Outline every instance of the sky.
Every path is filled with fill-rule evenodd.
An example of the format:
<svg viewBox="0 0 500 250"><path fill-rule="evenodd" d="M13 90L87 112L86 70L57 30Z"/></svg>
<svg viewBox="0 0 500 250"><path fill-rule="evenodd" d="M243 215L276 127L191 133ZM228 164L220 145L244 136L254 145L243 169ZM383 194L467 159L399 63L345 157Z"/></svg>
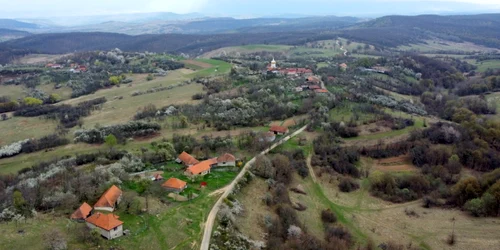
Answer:
<svg viewBox="0 0 500 250"><path fill-rule="evenodd" d="M500 12L500 0L431 0L427 1L405 0L104 0L91 0L79 1L57 0L0 0L0 18L42 18L62 16L81 16L155 12L173 12L182 14L196 12L216 16L254 17L284 14L358 16L378 16L390 14L402 14L409 15L427 13L447 13Z"/></svg>

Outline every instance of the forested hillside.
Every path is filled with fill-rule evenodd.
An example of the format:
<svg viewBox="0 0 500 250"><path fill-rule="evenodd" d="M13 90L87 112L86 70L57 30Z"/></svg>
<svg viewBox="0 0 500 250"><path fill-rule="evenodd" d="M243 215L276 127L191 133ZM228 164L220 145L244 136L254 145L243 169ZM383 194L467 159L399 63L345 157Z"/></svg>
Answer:
<svg viewBox="0 0 500 250"><path fill-rule="evenodd" d="M96 33L64 33L35 35L20 39L5 42L0 44L0 51L12 49L19 50L23 49L35 51L41 53L55 54L97 50L107 50L115 48L119 48L126 51L179 52L194 54L201 53L223 47L250 44L280 44L295 45L302 44L309 41L329 39L336 37L334 33L320 34L312 32L270 33L248 34L229 34L207 35L193 35L175 34L131 36L113 33Z"/></svg>
<svg viewBox="0 0 500 250"><path fill-rule="evenodd" d="M500 14L485 14L481 15L468 15L446 16L429 15L413 16L389 16L383 17L361 24L354 28L343 32L348 38L364 41L368 41L389 47L393 47L418 41L423 39L438 38L457 42L466 41L491 47L500 47L500 40L497 39L500 37Z"/></svg>

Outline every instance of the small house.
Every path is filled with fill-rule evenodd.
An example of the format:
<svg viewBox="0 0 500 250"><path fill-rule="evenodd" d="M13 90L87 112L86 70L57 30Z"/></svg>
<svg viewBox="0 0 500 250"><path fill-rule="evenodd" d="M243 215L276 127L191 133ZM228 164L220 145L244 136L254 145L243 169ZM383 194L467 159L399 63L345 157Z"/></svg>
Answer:
<svg viewBox="0 0 500 250"><path fill-rule="evenodd" d="M84 221L90 216L92 209L92 207L88 204L85 201L79 208L74 211L70 217L70 219L80 221Z"/></svg>
<svg viewBox="0 0 500 250"><path fill-rule="evenodd" d="M159 173L157 173L155 174L151 177L152 182L153 181L159 181L164 180L163 176Z"/></svg>
<svg viewBox="0 0 500 250"><path fill-rule="evenodd" d="M236 166L236 159L234 155L227 153L225 153L225 154L217 158L217 166Z"/></svg>
<svg viewBox="0 0 500 250"><path fill-rule="evenodd" d="M324 94L328 93L328 90L324 89L316 89L313 91L317 94Z"/></svg>
<svg viewBox="0 0 500 250"><path fill-rule="evenodd" d="M120 218L113 214L104 214L97 212L91 216L86 219L86 223L89 228L92 229L96 228L100 229L101 235L109 240L117 238L123 235L123 222L117 219Z"/></svg>
<svg viewBox="0 0 500 250"><path fill-rule="evenodd" d="M176 178L171 178L166 181L166 182L162 184L162 187L169 191L175 192L177 193L182 192L186 187L187 189L187 184L186 182Z"/></svg>
<svg viewBox="0 0 500 250"><path fill-rule="evenodd" d="M340 69L344 71L347 70L348 67L346 63L343 63L339 65Z"/></svg>
<svg viewBox="0 0 500 250"><path fill-rule="evenodd" d="M311 90L321 89L322 88L318 85L310 85L309 88Z"/></svg>
<svg viewBox="0 0 500 250"><path fill-rule="evenodd" d="M209 173L215 161L215 165L217 164L216 157L214 162L214 159L203 161L195 165L193 165L187 168L186 172L185 170L185 175L190 176L188 177L203 176Z"/></svg>
<svg viewBox="0 0 500 250"><path fill-rule="evenodd" d="M120 203L122 196L122 191L116 186L114 185L108 189L100 198L96 203L94 206L94 209L97 210L113 212L118 204Z"/></svg>
<svg viewBox="0 0 500 250"><path fill-rule="evenodd" d="M283 135L289 132L289 129L287 127L279 126L271 126L270 130L269 131L274 133L276 135Z"/></svg>
<svg viewBox="0 0 500 250"><path fill-rule="evenodd" d="M187 167L189 167L199 163L199 161L197 160L192 156L186 152L185 151L181 153L176 160L177 163L181 163Z"/></svg>
<svg viewBox="0 0 500 250"><path fill-rule="evenodd" d="M321 81L321 79L315 76L310 76L306 78L306 81L310 84L319 84Z"/></svg>

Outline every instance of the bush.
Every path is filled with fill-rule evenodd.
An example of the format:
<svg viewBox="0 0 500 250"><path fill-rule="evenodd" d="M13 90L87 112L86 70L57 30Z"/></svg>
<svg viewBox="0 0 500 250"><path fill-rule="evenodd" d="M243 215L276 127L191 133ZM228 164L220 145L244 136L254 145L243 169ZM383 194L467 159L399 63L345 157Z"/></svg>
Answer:
<svg viewBox="0 0 500 250"><path fill-rule="evenodd" d="M360 185L358 185L360 184L350 177L343 177L338 186L341 192L350 192L359 189Z"/></svg>
<svg viewBox="0 0 500 250"><path fill-rule="evenodd" d="M321 218L324 223L335 223L337 221L337 217L336 216L330 209L325 209L327 210L322 210L321 214Z"/></svg>
<svg viewBox="0 0 500 250"><path fill-rule="evenodd" d="M103 143L107 135L113 134L118 140L118 141L123 143L127 139L135 136L140 137L156 134L157 132L161 130L161 125L154 123L150 123L138 121L133 121L123 124L114 125L97 128L86 130L78 130L74 132L76 142L95 143Z"/></svg>

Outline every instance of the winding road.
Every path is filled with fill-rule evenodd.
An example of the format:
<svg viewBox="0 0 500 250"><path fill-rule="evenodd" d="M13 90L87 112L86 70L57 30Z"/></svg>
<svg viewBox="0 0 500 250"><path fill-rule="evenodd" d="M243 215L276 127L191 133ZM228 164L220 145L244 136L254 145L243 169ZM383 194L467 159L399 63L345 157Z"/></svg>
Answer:
<svg viewBox="0 0 500 250"><path fill-rule="evenodd" d="M204 228L204 233L200 248L202 250L209 250L211 236L216 216L224 199L231 193L235 186L238 182L245 174L248 171L255 161L257 156L264 155L268 153L275 148L301 133L306 129L308 125L306 125L293 133L281 139L277 142L265 150L260 153L255 157L248 161L240 172L232 182L225 189L222 195L217 201L210 212L205 223Z"/></svg>

